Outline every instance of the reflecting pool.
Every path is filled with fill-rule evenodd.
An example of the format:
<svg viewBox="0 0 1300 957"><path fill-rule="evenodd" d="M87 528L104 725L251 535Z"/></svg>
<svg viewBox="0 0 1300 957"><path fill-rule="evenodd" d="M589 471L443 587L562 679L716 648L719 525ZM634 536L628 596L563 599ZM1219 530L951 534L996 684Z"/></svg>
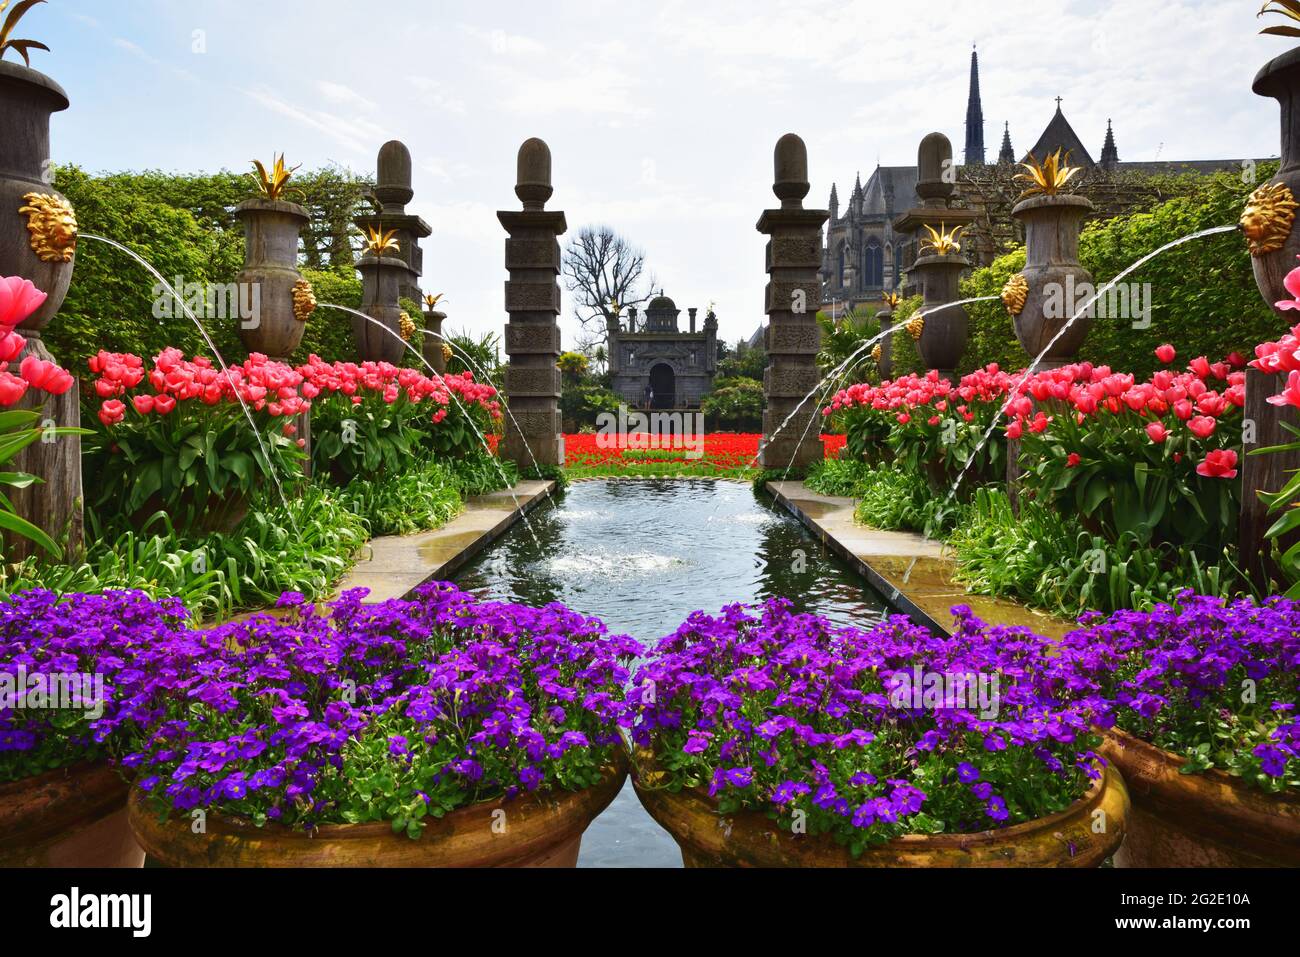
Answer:
<svg viewBox="0 0 1300 957"><path fill-rule="evenodd" d="M779 595L794 599L797 610L818 613L839 624L868 625L885 610L885 602L848 565L824 548L799 522L743 483L703 480L598 480L578 483L528 516L537 540L521 522L456 576L457 584L481 598L539 606L555 601L604 621L612 632L629 634L648 646L674 631L695 610L714 612L733 602L754 603ZM676 843L642 810L630 783L584 836L580 866L681 866Z"/></svg>

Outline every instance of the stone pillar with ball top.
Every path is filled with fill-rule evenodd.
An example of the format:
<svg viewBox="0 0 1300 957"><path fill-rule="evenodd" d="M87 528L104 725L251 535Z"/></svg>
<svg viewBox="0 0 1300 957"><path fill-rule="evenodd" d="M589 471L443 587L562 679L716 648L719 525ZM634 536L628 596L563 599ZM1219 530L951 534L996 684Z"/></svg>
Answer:
<svg viewBox="0 0 1300 957"><path fill-rule="evenodd" d="M48 296L41 306L16 328L27 344L8 368L17 376L22 361L29 357L56 363L42 339L42 333L57 314L67 294L73 271L78 234L76 216L67 199L50 185L50 120L53 113L68 109L68 96L54 80L28 67L0 60L0 277L22 277ZM13 408L39 411L49 441L36 441L4 465L6 471L27 472L41 480L25 488L5 489L18 515L66 543L65 558L72 560L81 553L83 540L83 495L80 436L54 433L54 429L80 427L79 390L75 385L59 397L31 388ZM6 536L4 552L6 561L19 561L42 550L25 538Z"/></svg>
<svg viewBox="0 0 1300 957"><path fill-rule="evenodd" d="M498 211L498 219L509 235L505 243L505 263L510 278L505 284L505 305L509 318L505 331L505 350L509 359L505 373L504 390L511 414L505 417L503 455L523 468L563 465L564 457L560 409L561 376L556 362L561 352L561 335L557 320L562 307L558 282L561 264L559 237L568 229L564 213L544 209L553 192L551 151L545 142L536 138L527 140L518 150L516 195L522 203L522 211Z"/></svg>
<svg viewBox="0 0 1300 957"><path fill-rule="evenodd" d="M894 225L896 231L915 234L918 241L918 257L908 273L908 282L923 294L922 326L916 348L928 369L937 370L947 378L954 379L968 340L968 315L963 307L946 305L959 300L958 284L962 272L969 268L969 263L961 253L960 233L978 218L975 211L952 206L956 180L951 141L942 133L932 133L923 138L918 150L918 180L916 191L922 203L898 218Z"/></svg>
<svg viewBox="0 0 1300 957"><path fill-rule="evenodd" d="M822 294L818 274L822 261L822 228L829 216L829 211L804 209L803 200L809 190L807 149L802 139L793 133L784 135L775 147L773 192L781 202L780 208L764 210L756 229L769 237L766 250L768 281L764 307L769 319L766 335L766 350L770 361L764 376L765 405L760 464L767 469L801 469L825 457L821 436L821 412L812 394L822 379L815 359L820 349L820 331L815 316Z"/></svg>

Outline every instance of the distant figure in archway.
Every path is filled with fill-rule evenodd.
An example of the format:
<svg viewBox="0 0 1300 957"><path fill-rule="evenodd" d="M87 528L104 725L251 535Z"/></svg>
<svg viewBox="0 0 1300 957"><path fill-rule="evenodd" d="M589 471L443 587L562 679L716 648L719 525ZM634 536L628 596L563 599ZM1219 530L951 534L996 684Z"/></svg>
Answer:
<svg viewBox="0 0 1300 957"><path fill-rule="evenodd" d="M671 366L665 363L658 363L650 369L651 409L675 409L676 397L676 376Z"/></svg>

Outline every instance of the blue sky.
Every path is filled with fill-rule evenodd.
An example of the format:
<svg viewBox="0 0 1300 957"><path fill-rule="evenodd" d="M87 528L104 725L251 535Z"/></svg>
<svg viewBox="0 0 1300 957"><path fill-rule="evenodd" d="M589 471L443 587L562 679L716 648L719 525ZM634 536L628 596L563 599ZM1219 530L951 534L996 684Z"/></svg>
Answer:
<svg viewBox="0 0 1300 957"><path fill-rule="evenodd" d="M567 211L570 227L607 222L644 248L658 281L682 308L715 302L726 339L745 337L762 321L763 239L753 228L762 209L771 205L771 151L780 134L796 131L809 143L813 201L822 206L834 178L844 199L858 170L915 163L916 144L931 129L947 133L962 148L970 43L980 43L987 146L994 156L1006 119L1018 152L1032 146L1062 95L1067 116L1095 155L1112 117L1122 160L1274 156L1278 149L1277 107L1249 91L1255 70L1289 43L1257 35L1256 5L1208 0L957 0L941 6L860 0L663 1L550 0L546 3L308 0L53 0L27 14L21 35L45 41L53 53L34 52L34 66L63 83L74 105L54 120L53 158L90 169L241 170L276 151L310 168L332 162L369 173L381 142L402 138L415 156L415 210L435 228L425 247L425 290L445 293L452 328L483 332L502 326L503 234L494 211L518 206L512 191L516 147L529 136L542 136L553 147L556 194L549 206Z"/></svg>

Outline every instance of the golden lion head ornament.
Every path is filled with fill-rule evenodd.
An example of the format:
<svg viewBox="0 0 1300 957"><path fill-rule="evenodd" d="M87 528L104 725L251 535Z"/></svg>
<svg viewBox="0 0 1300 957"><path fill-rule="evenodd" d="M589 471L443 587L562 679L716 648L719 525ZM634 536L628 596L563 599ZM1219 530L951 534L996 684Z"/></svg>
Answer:
<svg viewBox="0 0 1300 957"><path fill-rule="evenodd" d="M41 261L68 263L72 261L76 248L78 236L78 224L73 210L68 201L57 195L34 193L24 194L23 200L28 204L19 209L19 213L28 217L27 227L31 235L31 247Z"/></svg>
<svg viewBox="0 0 1300 957"><path fill-rule="evenodd" d="M294 317L301 322L306 322L316 309L318 305L313 288L308 280L300 279L293 286L293 307Z"/></svg>
<svg viewBox="0 0 1300 957"><path fill-rule="evenodd" d="M1026 304L1029 291L1028 283L1023 274L1016 274L1011 277L1005 285L1001 293L1001 299L1008 313L1012 316L1018 316L1023 310Z"/></svg>
<svg viewBox="0 0 1300 957"><path fill-rule="evenodd" d="M1252 256L1259 257L1282 248L1289 237L1296 217L1297 203L1292 193L1284 183L1260 186L1252 193L1240 218L1239 225L1246 237Z"/></svg>

